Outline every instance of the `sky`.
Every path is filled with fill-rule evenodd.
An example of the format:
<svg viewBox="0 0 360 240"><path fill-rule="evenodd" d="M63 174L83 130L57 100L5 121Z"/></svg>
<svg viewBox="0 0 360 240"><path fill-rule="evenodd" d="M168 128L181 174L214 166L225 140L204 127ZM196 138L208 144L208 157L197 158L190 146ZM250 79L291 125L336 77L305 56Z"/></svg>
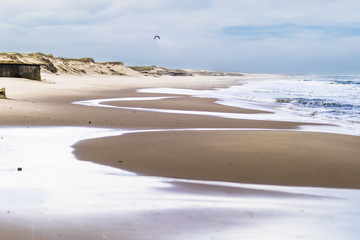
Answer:
<svg viewBox="0 0 360 240"><path fill-rule="evenodd" d="M14 0L8 1L0 0L0 52L41 52L61 57L72 57L76 58L91 57L98 61L121 61L128 65L153 65L170 68L194 69L256 73L291 73L298 74L305 73L328 74L360 74L360 0L171 0ZM161 39L154 39L154 35L159 35Z"/></svg>

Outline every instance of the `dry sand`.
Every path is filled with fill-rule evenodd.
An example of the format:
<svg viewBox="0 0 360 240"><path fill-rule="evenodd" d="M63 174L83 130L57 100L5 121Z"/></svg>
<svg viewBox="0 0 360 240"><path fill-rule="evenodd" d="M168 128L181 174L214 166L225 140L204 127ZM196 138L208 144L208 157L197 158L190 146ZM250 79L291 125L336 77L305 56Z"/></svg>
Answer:
<svg viewBox="0 0 360 240"><path fill-rule="evenodd" d="M112 77L96 75L79 76L63 75L45 75L46 81L39 82L20 79L0 79L0 88L5 86L8 99L4 100L0 99L0 126L77 126L130 129L234 128L256 128L261 130L255 131L247 130L185 131L142 132L82 141L74 145L74 152L79 159L116 167L145 175L207 180L294 186L316 186L334 188L360 188L360 160L360 137L336 134L289 131L297 128L302 123L277 121L238 120L215 117L136 111L128 109L97 108L71 104L74 101L105 98L171 96L166 94L137 93L136 89L155 87L172 87L202 89L208 89L214 87L225 87L235 83L233 77ZM213 186L205 184L179 183L173 182L172 191L206 196L209 192L225 194L247 203L243 196L262 197L263 201L255 209L249 210L244 207L234 209L228 208L192 208L193 202L186 208L131 212L109 212L105 214L62 215L57 217L42 213L36 217L7 219L6 209L0 209L0 239L30 239L35 237L66 239L175 239L208 239L212 236L221 236L225 239L239 239L231 235L221 235L219 229L243 228L243 237L250 236L282 236L287 230L283 225L288 223L289 212L267 209L267 199L275 195L277 199L295 199L294 205L303 198L319 201L324 198L271 191ZM178 98L154 101L118 102L108 102L109 105L128 107L145 107L203 111L249 113L256 114L260 111L222 106L214 103L215 99L202 99L185 96L177 96ZM311 212L306 218L306 229L302 228L298 235L291 235L294 239L304 234L308 240L315 236L323 237L332 234L332 224L320 227L315 235L309 229L314 216ZM258 226L267 226L272 231L275 222L279 222L278 234L259 233ZM265 75L252 75L239 78L245 80L253 80L270 77ZM295 215L302 214L299 208ZM265 129L277 129L272 132ZM192 232L198 232L195 238Z"/></svg>

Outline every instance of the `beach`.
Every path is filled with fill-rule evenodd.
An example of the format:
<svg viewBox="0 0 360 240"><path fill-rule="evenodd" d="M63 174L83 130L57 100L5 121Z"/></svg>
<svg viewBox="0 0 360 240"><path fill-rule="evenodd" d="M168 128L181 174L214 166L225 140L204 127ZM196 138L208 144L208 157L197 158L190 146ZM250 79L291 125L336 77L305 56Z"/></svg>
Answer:
<svg viewBox="0 0 360 240"><path fill-rule="evenodd" d="M115 171L106 186L110 186L121 179L115 177L123 170L131 174L124 177L146 182L157 181L168 184L167 189L144 196L146 191L141 186L134 196L121 197L136 190L89 190L94 182L97 187L96 175L90 177L90 185L74 183L74 192L87 188L88 199L75 194L74 198L84 201L79 214L74 211L76 202L61 206L63 214L51 209L53 205L46 205L34 189L40 188L45 196L53 194L60 201L66 198L72 198L72 194L60 194L55 189L65 189L67 185L54 186L55 190L45 192L53 186L42 186L42 181L36 183L36 188L25 185L27 171L43 173L24 160L29 155L18 153L18 162L5 159L12 167L3 167L3 182L12 181L22 174L26 176L14 184L15 189L36 195L34 206L41 210L27 209L32 205L23 200L17 206L12 200L3 200L0 215L0 239L29 239L29 233L33 234L33 239L208 239L235 239L239 237L255 237L262 240L270 236L280 239L325 239L332 235L337 239L360 236L360 232L344 226L351 220L359 220L359 215L350 214L341 207L345 205L352 209L359 201L360 177L358 173L360 168L360 136L318 131L305 131L306 127L321 129L331 125L317 122L292 121L280 119L266 120L266 116L272 116L273 112L269 110L229 106L218 103L215 97L200 98L189 95L138 91L142 89L165 88L203 90L220 89L269 78L276 78L276 75L256 74L245 74L237 77L227 76L195 76L179 77L127 76L44 74L42 81L8 78L0 78L0 88L5 86L7 99L0 99L0 141L5 142L8 136L18 137L5 129L20 129L28 134L26 138L36 137L37 129L44 134L38 137L52 143L52 136L72 134L72 129L87 129L81 137L75 137L69 142L68 153L76 164L90 164L104 166L108 172ZM149 199L155 198L157 193L159 198L143 211L138 209ZM171 192L175 195L162 197L171 205L161 208L162 192ZM176 194L202 198L182 201L173 198ZM325 225L313 230L310 223L315 219L319 221L325 220ZM334 198L341 198L342 190L354 197L345 198L337 203ZM11 188L1 184L0 190L11 195ZM346 224L339 226L327 218L337 218ZM323 209L313 212L319 201L324 201ZM66 172L53 171L60 178L66 178ZM13 149L1 149L3 155L8 156ZM281 226L291 219L288 230ZM121 212L117 201L123 203L125 209ZM257 232L258 226L263 228L267 234ZM247 202L249 198L257 199L253 205ZM102 131L98 136L91 132L98 129ZM15 166L22 167L22 173L17 172ZM86 179L85 171L77 177ZM293 204L287 211L280 208ZM276 203L267 209L268 201ZM334 213L325 214L328 209L334 209ZM29 157L37 159L37 151ZM73 176L75 180L78 173L69 171ZM106 203L116 210L105 208ZM88 101L97 99L96 105ZM91 198L104 200L91 202ZM48 152L45 146L40 151ZM215 204L222 201L223 207ZM304 214L306 207L311 211ZM94 210L98 206L99 214Z"/></svg>

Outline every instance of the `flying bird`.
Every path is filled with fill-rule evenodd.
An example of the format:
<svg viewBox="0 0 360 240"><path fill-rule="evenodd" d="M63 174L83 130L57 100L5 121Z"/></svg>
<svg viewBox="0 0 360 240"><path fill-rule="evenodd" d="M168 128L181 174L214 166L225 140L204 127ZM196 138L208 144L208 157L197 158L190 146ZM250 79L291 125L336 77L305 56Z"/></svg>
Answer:
<svg viewBox="0 0 360 240"><path fill-rule="evenodd" d="M160 36L156 35L155 37L154 35L154 39L160 39Z"/></svg>

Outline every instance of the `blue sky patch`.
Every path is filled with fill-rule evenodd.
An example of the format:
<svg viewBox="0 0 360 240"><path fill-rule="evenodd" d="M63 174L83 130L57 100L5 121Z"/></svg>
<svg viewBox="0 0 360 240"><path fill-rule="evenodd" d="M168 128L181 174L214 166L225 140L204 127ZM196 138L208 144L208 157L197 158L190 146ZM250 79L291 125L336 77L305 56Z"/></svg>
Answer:
<svg viewBox="0 0 360 240"><path fill-rule="evenodd" d="M236 26L226 27L221 30L221 34L240 37L256 39L273 38L289 38L295 36L295 34L303 32L315 32L320 33L326 36L338 37L345 36L360 36L360 27L344 26L311 26L291 24L280 24L282 25L260 26Z"/></svg>

